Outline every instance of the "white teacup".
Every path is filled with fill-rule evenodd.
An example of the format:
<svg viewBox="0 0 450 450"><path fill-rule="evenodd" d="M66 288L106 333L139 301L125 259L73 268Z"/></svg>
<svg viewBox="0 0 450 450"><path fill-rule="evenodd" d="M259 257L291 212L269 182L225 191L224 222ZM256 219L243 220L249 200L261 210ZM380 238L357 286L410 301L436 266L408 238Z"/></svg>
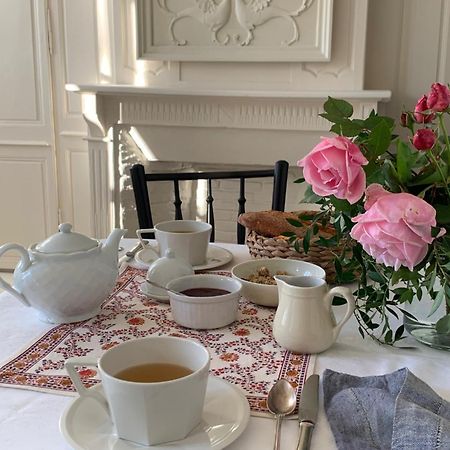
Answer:
<svg viewBox="0 0 450 450"><path fill-rule="evenodd" d="M146 229L138 229L136 233L144 248L149 248L155 252L157 257L165 255L167 249L173 250L177 258L183 258L193 266L205 264L207 253L208 245L212 229L211 225L205 222L190 220L173 220L159 223L152 228ZM152 245L144 243L142 236L143 233L154 233L159 247L159 252Z"/></svg>
<svg viewBox="0 0 450 450"><path fill-rule="evenodd" d="M65 362L65 366L80 396L94 398L105 406L109 411L119 437L143 445L153 445L185 438L201 421L208 376L210 357L208 351L200 344L188 339L173 337L151 337L126 341L106 351L98 361L92 357L78 357L70 358ZM121 371L145 364L173 364L188 369L191 373L175 379L154 382L130 381ZM75 366L95 366L99 369L105 394L104 397L99 391L84 388Z"/></svg>

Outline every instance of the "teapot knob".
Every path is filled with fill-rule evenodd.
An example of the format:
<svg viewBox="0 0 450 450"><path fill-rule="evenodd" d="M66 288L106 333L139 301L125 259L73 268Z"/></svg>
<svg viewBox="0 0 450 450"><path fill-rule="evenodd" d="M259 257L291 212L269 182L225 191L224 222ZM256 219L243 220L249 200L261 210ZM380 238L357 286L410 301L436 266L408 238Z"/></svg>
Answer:
<svg viewBox="0 0 450 450"><path fill-rule="evenodd" d="M164 255L166 258L173 259L175 258L175 254L173 250L171 248L167 248Z"/></svg>
<svg viewBox="0 0 450 450"><path fill-rule="evenodd" d="M63 233L70 233L72 229L72 225L69 223L63 223L59 225L59 231Z"/></svg>

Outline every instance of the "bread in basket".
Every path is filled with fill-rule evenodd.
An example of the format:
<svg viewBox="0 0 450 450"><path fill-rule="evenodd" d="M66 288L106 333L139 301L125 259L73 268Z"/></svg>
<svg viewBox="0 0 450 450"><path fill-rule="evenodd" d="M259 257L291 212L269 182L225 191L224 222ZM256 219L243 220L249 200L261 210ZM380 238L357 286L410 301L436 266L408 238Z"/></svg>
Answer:
<svg viewBox="0 0 450 450"><path fill-rule="evenodd" d="M312 211L286 212L269 210L271 211L249 212L241 214L238 219L239 223L247 228L246 243L253 258L272 258L277 257L282 258L299 259L319 265L327 272L327 281L332 282L336 275L334 261L335 255L339 250L339 246L327 247L318 244L319 237L329 239L335 235L334 229L328 225L319 225L319 230L317 234L311 237L308 252L303 251L302 240L310 222L306 220L299 219L300 214L311 216L316 213ZM294 232L298 238L299 244L296 249L287 237L281 234L285 232ZM287 219L303 222L304 226L296 227L290 224Z"/></svg>

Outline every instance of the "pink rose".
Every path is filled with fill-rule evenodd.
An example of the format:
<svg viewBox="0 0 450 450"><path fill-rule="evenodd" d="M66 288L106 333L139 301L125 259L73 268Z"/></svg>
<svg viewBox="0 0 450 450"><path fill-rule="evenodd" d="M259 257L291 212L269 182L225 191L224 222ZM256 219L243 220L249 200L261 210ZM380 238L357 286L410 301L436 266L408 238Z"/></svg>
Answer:
<svg viewBox="0 0 450 450"><path fill-rule="evenodd" d="M450 90L447 86L440 83L433 83L431 87L431 91L427 94L427 107L432 110L436 112L441 112L447 109L450 103Z"/></svg>
<svg viewBox="0 0 450 450"><path fill-rule="evenodd" d="M387 191L379 184L373 184L367 187L365 206L366 212L351 219L356 223L351 232L351 236L361 244L364 250L378 262L388 266L392 266L396 270L402 265L407 267L411 270L424 259L428 250L428 246L434 239L431 235L431 227L436 225L436 211L432 206L420 198L408 193L391 193ZM440 237L445 233L445 229L441 228Z"/></svg>
<svg viewBox="0 0 450 450"><path fill-rule="evenodd" d="M414 147L418 150L428 150L432 148L436 140L436 136L432 129L427 128L423 128L416 131L413 137L413 143Z"/></svg>
<svg viewBox="0 0 450 450"><path fill-rule="evenodd" d="M336 198L348 200L352 204L358 201L362 196L364 192L366 179L362 165L369 163L358 147L352 141L345 137L341 136L331 138L323 137L320 143L314 147L308 155L298 162L298 166L303 167L303 174L305 179L311 186L314 193L321 196L335 195Z"/></svg>
<svg viewBox="0 0 450 450"><path fill-rule="evenodd" d="M429 109L427 105L427 96L423 95L418 101L415 107L414 111L414 115L416 122L421 123L428 123L432 121L435 117L435 113L424 114L423 112Z"/></svg>

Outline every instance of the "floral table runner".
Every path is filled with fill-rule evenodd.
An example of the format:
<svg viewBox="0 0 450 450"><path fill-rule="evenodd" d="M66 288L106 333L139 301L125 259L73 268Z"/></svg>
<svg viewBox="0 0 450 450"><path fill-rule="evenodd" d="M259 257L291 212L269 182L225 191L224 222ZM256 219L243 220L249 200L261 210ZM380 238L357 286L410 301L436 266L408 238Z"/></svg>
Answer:
<svg viewBox="0 0 450 450"><path fill-rule="evenodd" d="M274 340L272 334L272 324L275 310L253 304L244 298L240 300L237 321L226 327L214 330L192 330L179 326L173 321L169 304L159 303L141 293L140 288L145 279L145 271L128 266L120 275L114 291L104 303L100 314L86 321L56 326L35 341L24 350L0 367L0 386L31 389L54 393L75 394L75 389L64 368L64 362L68 357L91 355L98 357L106 350L126 340L153 335L167 335L191 338L203 344L211 354L211 374L239 386L247 397L253 415L263 415L267 413L266 400L270 387L280 378L287 378L296 389L299 398L304 381L314 367L313 356L292 353L282 349ZM97 372L90 368L80 368L80 375L88 387L100 382ZM228 271L219 273L229 275Z"/></svg>

